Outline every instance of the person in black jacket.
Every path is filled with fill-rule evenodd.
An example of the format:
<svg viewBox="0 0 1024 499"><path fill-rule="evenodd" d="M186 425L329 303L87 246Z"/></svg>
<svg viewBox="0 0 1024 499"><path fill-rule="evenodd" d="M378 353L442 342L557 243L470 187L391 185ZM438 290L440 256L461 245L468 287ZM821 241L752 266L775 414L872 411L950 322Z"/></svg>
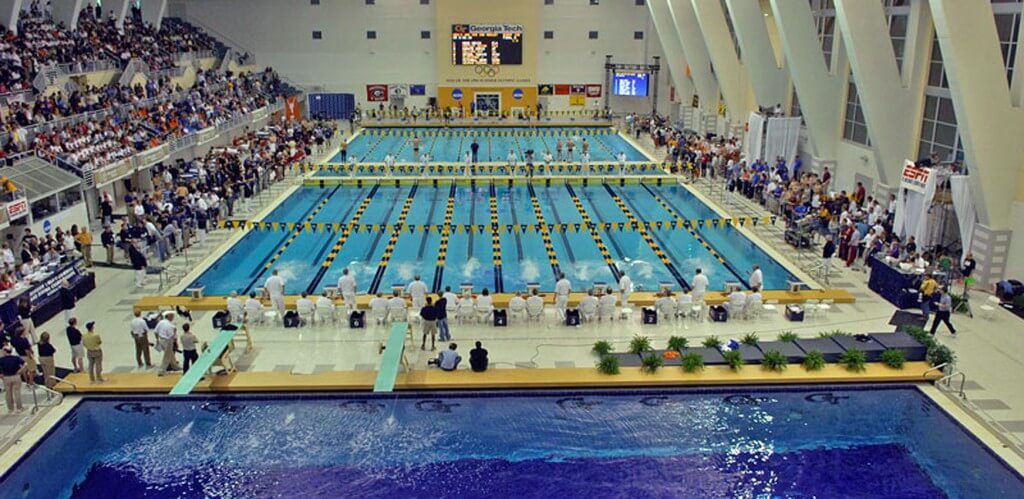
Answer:
<svg viewBox="0 0 1024 499"><path fill-rule="evenodd" d="M65 321L69 320L75 316L75 308L78 298L67 279L62 282L62 287L60 291L60 295L63 313Z"/></svg>
<svg viewBox="0 0 1024 499"><path fill-rule="evenodd" d="M478 340L475 344L475 348L470 351L470 358L469 360L472 371L477 372L481 372L486 371L489 363L487 350L482 348L482 343Z"/></svg>
<svg viewBox="0 0 1024 499"><path fill-rule="evenodd" d="M139 242L135 241L129 245L129 258L132 266L135 271L135 281L136 287L142 287L144 284L147 261L145 256L139 248Z"/></svg>
<svg viewBox="0 0 1024 499"><path fill-rule="evenodd" d="M114 234L110 226L107 225L101 235L101 243L106 250L107 264L112 265L114 260L115 246L115 239Z"/></svg>

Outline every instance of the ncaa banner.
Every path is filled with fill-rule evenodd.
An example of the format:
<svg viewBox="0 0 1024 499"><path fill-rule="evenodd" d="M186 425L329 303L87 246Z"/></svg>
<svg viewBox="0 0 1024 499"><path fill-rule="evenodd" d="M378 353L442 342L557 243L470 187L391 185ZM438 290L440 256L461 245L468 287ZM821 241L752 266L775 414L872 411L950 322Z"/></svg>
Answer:
<svg viewBox="0 0 1024 499"><path fill-rule="evenodd" d="M409 86L406 84L392 84L388 86L388 99L402 99L409 95Z"/></svg>
<svg viewBox="0 0 1024 499"><path fill-rule="evenodd" d="M591 98L597 98L602 96L602 85L598 84L587 84L585 91L586 97Z"/></svg>
<svg viewBox="0 0 1024 499"><path fill-rule="evenodd" d="M367 97L367 101L372 102L384 102L388 100L388 86L381 84L366 84Z"/></svg>
<svg viewBox="0 0 1024 499"><path fill-rule="evenodd" d="M902 171L900 184L902 188L908 189L923 194L925 191L926 185L931 174L931 169L922 167L917 167L913 161L906 160Z"/></svg>

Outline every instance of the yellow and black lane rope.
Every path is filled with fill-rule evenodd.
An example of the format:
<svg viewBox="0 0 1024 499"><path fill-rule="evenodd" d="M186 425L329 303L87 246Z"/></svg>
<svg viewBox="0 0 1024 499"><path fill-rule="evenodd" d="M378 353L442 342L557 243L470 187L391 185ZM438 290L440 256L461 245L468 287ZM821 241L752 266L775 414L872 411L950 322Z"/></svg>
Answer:
<svg viewBox="0 0 1024 499"><path fill-rule="evenodd" d="M456 188L454 182L450 187L444 215L443 225L439 229L441 235L439 245L439 249L437 258L435 275L432 288L434 292L440 292L443 281L443 274L446 262L446 258L449 240L452 230L452 225Z"/></svg>
<svg viewBox="0 0 1024 499"><path fill-rule="evenodd" d="M553 272L556 280L561 272L560 268L547 225L544 218L535 190L532 184L528 184L528 190L531 198L531 202L538 224L537 228L541 234L543 243Z"/></svg>
<svg viewBox="0 0 1024 499"><path fill-rule="evenodd" d="M642 184L644 188L660 206L676 220L678 225L683 227L700 245L706 249L711 256L717 260L733 274L740 282L749 287L747 281L743 278L741 273L727 260L704 238L698 233L698 228L705 225L705 223L695 227L695 224L690 223L680 215L678 211L660 196L653 191L649 186ZM722 223L706 224L707 226L723 227L727 226L732 219L727 219ZM740 225L744 225L748 219L740 219ZM756 225L756 218L750 218L754 221L752 225ZM771 223L774 223L774 217L771 217Z"/></svg>
<svg viewBox="0 0 1024 499"><path fill-rule="evenodd" d="M642 222L635 217L632 212L612 188L606 184L603 185L621 211L626 217L629 223L634 226L644 240L677 281L677 283L685 289L689 291L690 287L681 274L667 255L655 241L646 227L647 224Z"/></svg>
<svg viewBox="0 0 1024 499"><path fill-rule="evenodd" d="M571 199L582 219L583 225L590 233L600 253L604 259L616 281L620 280L621 274L609 250L598 233L596 226L590 218L588 212L570 184L566 184L566 188L570 195Z"/></svg>
<svg viewBox="0 0 1024 499"><path fill-rule="evenodd" d="M504 292L503 285L501 245L499 226L498 210L496 194L496 188L493 182L489 186L490 227L491 229L493 262L495 277L495 291L500 293Z"/></svg>
<svg viewBox="0 0 1024 499"><path fill-rule="evenodd" d="M405 224L415 196L418 189L418 185L414 183L401 209L398 217L393 225L393 229L386 244L382 257L377 270L371 282L369 293L373 294L377 292L391 257L393 254L398 240L403 230L407 228Z"/></svg>
<svg viewBox="0 0 1024 499"><path fill-rule="evenodd" d="M333 246L318 270L307 291L310 292L315 289L335 260L346 242L368 207L379 189L380 184L375 184L353 214L348 223L334 226L340 232L340 236Z"/></svg>

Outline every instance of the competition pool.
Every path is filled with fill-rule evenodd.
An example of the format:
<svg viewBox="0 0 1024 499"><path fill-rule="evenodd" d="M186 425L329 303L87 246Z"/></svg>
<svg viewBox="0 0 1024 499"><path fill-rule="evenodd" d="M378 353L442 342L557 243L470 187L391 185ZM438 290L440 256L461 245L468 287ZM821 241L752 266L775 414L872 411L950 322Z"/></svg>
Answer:
<svg viewBox="0 0 1024 499"><path fill-rule="evenodd" d="M224 296L235 290L243 295L260 288L275 268L286 281L286 294L317 293L336 284L345 267L356 277L359 293L390 292L392 285L405 285L418 273L434 292L470 283L476 291L524 292L528 283L537 283L542 291L553 291L558 272L564 272L577 290L600 282L616 284L622 272L629 275L638 291L656 291L663 282L677 289L687 289L697 267L709 278L711 289L724 289L726 281L745 285L753 264L761 264L765 289L786 289L793 275L734 227L718 224L716 213L677 183L573 184L552 182L531 184L424 182L400 184L368 182L362 185L304 186L291 195L262 220L268 227L248 232L185 289L203 287L207 296ZM717 223L685 228L678 226L684 220L713 220ZM345 229L349 223L358 225L358 229Z"/></svg>
<svg viewBox="0 0 1024 499"><path fill-rule="evenodd" d="M134 497L783 497L1024 498L1024 480L914 386L815 388L654 391L431 394L406 393L386 398L365 395L85 399L76 407L0 480L0 497Z"/></svg>
<svg viewBox="0 0 1024 499"><path fill-rule="evenodd" d="M540 162L546 149L555 154L557 140L572 138L575 144L575 159L579 161L582 140L586 139L590 146L591 162L615 162L619 152L625 153L627 161L649 161L648 157L631 145L610 127L498 127L411 127L407 128L368 128L352 139L347 149L348 159L361 163L380 163L389 153L398 162L417 162L421 159L413 154L414 136L420 139L420 155L428 151L432 162L460 162L475 140L479 144L478 162L505 162L511 149L522 162L526 150L535 150L535 161ZM340 153L332 158L331 162L342 162Z"/></svg>

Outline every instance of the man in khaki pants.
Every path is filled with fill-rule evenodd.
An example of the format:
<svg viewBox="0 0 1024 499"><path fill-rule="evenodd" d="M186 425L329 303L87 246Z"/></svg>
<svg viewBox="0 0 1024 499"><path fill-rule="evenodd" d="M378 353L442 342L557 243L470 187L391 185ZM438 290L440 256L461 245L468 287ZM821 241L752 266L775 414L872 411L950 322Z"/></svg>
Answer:
<svg viewBox="0 0 1024 499"><path fill-rule="evenodd" d="M149 328L147 322L141 315L142 311L134 311L134 317L130 323L130 332L134 341L135 349L135 354L138 368L152 368L150 352L150 345L148 337Z"/></svg>
<svg viewBox="0 0 1024 499"><path fill-rule="evenodd" d="M177 338L176 328L173 323L175 316L174 312L166 312L163 319L159 322L155 330L158 343L158 349L162 352L163 356L157 372L158 376L163 376L169 371L175 371L180 370L174 351Z"/></svg>
<svg viewBox="0 0 1024 499"><path fill-rule="evenodd" d="M99 335L94 329L95 323L91 321L86 324L87 331L82 340L87 352L87 356L89 363L88 369L91 382L104 382L107 380L102 377L102 362L103 354L101 346L102 340Z"/></svg>
<svg viewBox="0 0 1024 499"><path fill-rule="evenodd" d="M2 374L6 403L8 412L13 413L16 409L19 413L24 410L21 399L21 376L25 370L25 362L21 357L14 354L13 348L9 345L3 346L3 353L0 357L0 374Z"/></svg>

